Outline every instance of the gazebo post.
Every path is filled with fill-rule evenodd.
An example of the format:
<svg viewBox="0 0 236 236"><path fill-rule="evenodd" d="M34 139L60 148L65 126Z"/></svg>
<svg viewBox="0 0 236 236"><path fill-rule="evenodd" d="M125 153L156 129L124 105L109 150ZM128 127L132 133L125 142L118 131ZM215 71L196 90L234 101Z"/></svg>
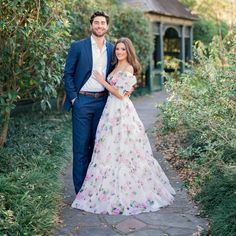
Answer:
<svg viewBox="0 0 236 236"><path fill-rule="evenodd" d="M160 79L161 83L160 81L161 90L162 90L164 82L164 79L162 74L164 70L164 43L163 36L164 38L163 31L163 24L161 21L159 26L160 32L160 45L159 49L161 50L159 50L160 56L159 54L160 58L159 56L161 62L163 62L160 65L160 69L161 73L160 75Z"/></svg>
<svg viewBox="0 0 236 236"><path fill-rule="evenodd" d="M185 68L185 27L183 24L181 27L181 41L180 56L180 61L181 59L180 65L180 69L181 73L184 72Z"/></svg>
<svg viewBox="0 0 236 236"><path fill-rule="evenodd" d="M192 66L192 54L193 40L193 28L194 27L190 26L190 37L189 35L190 39L189 37L190 42L189 45L190 43L189 48L189 62Z"/></svg>

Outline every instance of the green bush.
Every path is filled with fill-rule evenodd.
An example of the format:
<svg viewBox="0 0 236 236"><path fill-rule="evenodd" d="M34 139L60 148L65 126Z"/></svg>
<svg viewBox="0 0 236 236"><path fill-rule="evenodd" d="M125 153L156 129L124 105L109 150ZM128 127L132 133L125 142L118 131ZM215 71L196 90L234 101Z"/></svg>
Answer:
<svg viewBox="0 0 236 236"><path fill-rule="evenodd" d="M171 95L166 104L161 107L162 111L163 131L168 132L180 132L184 141L183 146L179 152L180 156L189 160L189 165L196 176L193 182L189 182L189 186L193 188L197 188L200 193L202 191L208 194L208 199L223 199L225 193L219 191L219 196L211 189L211 184L216 183L216 178L219 182L221 177L224 185L232 183L230 179L223 179L222 175L216 176L217 170L227 168L229 176L234 176L236 159L236 80L236 32L231 30L223 40L219 37L215 37L207 50L202 43L197 42L194 52L194 64L192 69L183 74L177 74L178 81L171 76L166 75L168 79L166 86ZM227 220L223 216L227 218L231 214L227 211L230 201L226 203L218 202L219 204L212 214L208 213L211 207L205 207L205 213L210 216L212 221L211 230L219 233L214 235L232 235L230 229L235 227L235 221L228 220L227 233L224 234L225 227L222 220ZM225 189L226 194L229 194L231 200L235 195L235 185L233 185L234 194L227 189ZM231 207L233 212L235 212L235 202L231 201L232 203ZM202 202L203 208L208 200ZM204 182L209 179L214 182ZM211 204L217 204L211 200ZM227 214L221 214L224 210ZM223 231L219 231L221 227ZM201 190L204 185L205 187Z"/></svg>
<svg viewBox="0 0 236 236"><path fill-rule="evenodd" d="M207 19L200 17L193 25L193 29L194 41L201 41L205 44L207 45L212 41L213 37L219 35L223 38L225 37L228 31L228 27L226 23L222 21L218 24L217 22L213 20Z"/></svg>
<svg viewBox="0 0 236 236"><path fill-rule="evenodd" d="M65 165L70 157L69 150L67 149L69 141L68 139L70 130L69 125L64 124L70 124L68 117L64 115L52 113L45 115L35 112L31 112L24 115L18 115L12 118L10 125L9 133L10 139L8 139L3 149L0 149L0 235L51 235L51 231L56 221L61 199L62 185L60 178L61 173L65 167Z"/></svg>
<svg viewBox="0 0 236 236"><path fill-rule="evenodd" d="M217 169L213 176L205 182L203 188L202 186L201 192L197 195L196 200L199 201L202 206L202 210L211 218L211 223L213 226L210 230L211 235L223 236L228 235L226 236L231 236L235 235L236 229L236 191L235 193L236 187L236 169L234 168L233 170L229 169L222 171L222 169Z"/></svg>
<svg viewBox="0 0 236 236"><path fill-rule="evenodd" d="M192 70L187 71L185 74L179 74L178 82L170 77L166 85L167 89L173 94L163 110L163 118L166 130L172 129L173 130L181 128L185 130L187 134L191 137L191 133L195 133L191 141L193 145L201 147L204 156L206 151L217 158L216 151L222 158L220 159L230 163L234 161L234 153L236 145L235 121L236 107L235 95L236 87L235 78L236 74L235 33L231 32L222 42L219 37L214 39L207 52L202 44L198 44L195 51L195 64Z"/></svg>
<svg viewBox="0 0 236 236"><path fill-rule="evenodd" d="M9 119L11 110L15 107L14 102L25 99L41 100L42 109L50 106L49 99L56 97L57 93L56 89L60 83L62 71L64 63L65 50L67 42L69 36L68 31L68 22L66 18L66 12L64 9L64 0L53 2L49 0L37 1L26 0L22 1L14 0L2 0L0 3L0 13L1 17L0 24L0 91L0 147L4 144L7 133Z"/></svg>

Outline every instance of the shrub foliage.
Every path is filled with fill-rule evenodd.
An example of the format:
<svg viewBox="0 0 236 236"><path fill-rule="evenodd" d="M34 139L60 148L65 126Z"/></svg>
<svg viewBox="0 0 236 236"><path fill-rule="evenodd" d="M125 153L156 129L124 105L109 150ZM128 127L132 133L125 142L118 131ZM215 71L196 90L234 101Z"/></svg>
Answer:
<svg viewBox="0 0 236 236"><path fill-rule="evenodd" d="M162 107L163 115L164 128L166 132L172 131L180 131L184 132L187 145L182 153L188 156L191 161L191 165L194 170L198 174L195 182L190 184L197 185L200 192L203 185L207 185L202 191L208 190L208 197L213 199L219 198L210 186L216 184L216 179L221 179L222 183L218 183L218 187L232 183L231 178L225 178L217 177L220 169L227 169L228 174L235 172L236 154L236 56L236 33L232 31L227 34L223 41L220 37L215 37L207 50L202 43L198 42L195 48L195 63L192 69L183 74L178 76L178 81L170 77L167 83L167 88L172 95L167 103ZM219 200L217 211L210 215L215 217L212 221L212 233L217 229L218 235L229 235L233 235L230 230L225 234L223 231L223 221L218 214L218 210L227 209L223 202ZM235 204L232 199L235 199L235 191L229 191L225 188L225 193L232 202L231 214L224 216L224 224L228 224L229 229L235 226L235 222L228 217L236 212ZM199 199L203 206L207 204L207 201ZM224 198L221 193L219 190L219 195ZM205 212L208 214L207 206ZM204 183L208 178L208 183ZM222 226L222 232L219 230Z"/></svg>
<svg viewBox="0 0 236 236"><path fill-rule="evenodd" d="M10 124L9 133L12 139L8 139L4 148L0 149L0 235L12 235L16 236L29 235L52 235L52 228L56 223L58 210L60 206L62 189L61 174L70 156L68 148L70 134L69 119L65 115L48 113L47 115L37 112L29 112L24 115L20 114L13 118Z"/></svg>
<svg viewBox="0 0 236 236"><path fill-rule="evenodd" d="M193 29L194 41L201 41L205 44L208 45L212 40L214 36L218 35L222 37L223 38L225 37L228 31L228 27L226 23L222 21L218 23L213 20L200 17L194 24Z"/></svg>
<svg viewBox="0 0 236 236"><path fill-rule="evenodd" d="M49 0L37 1L23 0L25 1L11 0L3 0L0 4L0 13L1 17L0 24L0 49L1 53L0 60L0 116L0 147L4 143L7 133L10 112L14 107L15 102L24 99L40 99L43 108L50 104L48 99L56 96L56 88L60 82L65 50L66 40L68 35L67 30L68 25L64 8L64 0L53 2Z"/></svg>

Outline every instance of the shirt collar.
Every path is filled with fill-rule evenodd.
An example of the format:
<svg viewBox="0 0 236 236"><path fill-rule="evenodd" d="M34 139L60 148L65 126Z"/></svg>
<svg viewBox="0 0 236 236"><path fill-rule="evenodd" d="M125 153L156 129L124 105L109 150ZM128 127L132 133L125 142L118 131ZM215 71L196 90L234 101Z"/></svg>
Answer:
<svg viewBox="0 0 236 236"><path fill-rule="evenodd" d="M92 45L96 45L97 46L96 42L91 34L91 43ZM106 46L106 39L104 39L104 46Z"/></svg>

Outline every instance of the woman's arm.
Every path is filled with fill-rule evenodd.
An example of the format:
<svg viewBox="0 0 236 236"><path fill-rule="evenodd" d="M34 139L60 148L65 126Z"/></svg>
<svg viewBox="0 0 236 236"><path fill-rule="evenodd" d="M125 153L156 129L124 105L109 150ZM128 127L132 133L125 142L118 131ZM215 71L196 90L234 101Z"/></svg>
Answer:
<svg viewBox="0 0 236 236"><path fill-rule="evenodd" d="M122 100L123 98L127 97L127 95L123 95L123 97L119 92L118 88L117 88L114 86L112 86L104 80L104 77L99 72L95 70L94 72L93 70L93 78L106 88L111 94Z"/></svg>

